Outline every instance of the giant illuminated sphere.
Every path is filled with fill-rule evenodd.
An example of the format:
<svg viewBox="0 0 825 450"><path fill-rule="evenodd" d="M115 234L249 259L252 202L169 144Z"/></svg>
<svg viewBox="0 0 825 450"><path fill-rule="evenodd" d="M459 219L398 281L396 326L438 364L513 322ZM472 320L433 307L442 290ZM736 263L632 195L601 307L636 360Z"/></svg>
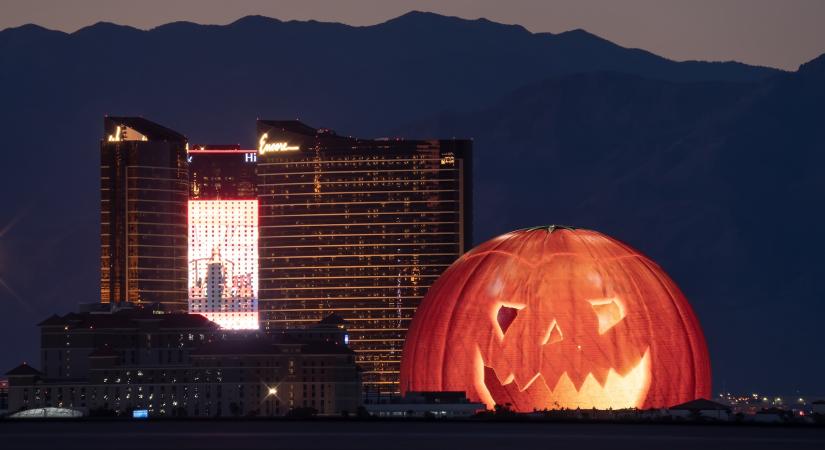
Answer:
<svg viewBox="0 0 825 450"><path fill-rule="evenodd" d="M696 317L681 291L657 264L627 245L595 231L553 226L514 231L481 244L452 264L434 284L419 307L407 335L401 367L401 391L465 391L469 398L490 406L508 404L517 411L569 408L646 408L670 406L710 395L710 366L705 340Z"/></svg>

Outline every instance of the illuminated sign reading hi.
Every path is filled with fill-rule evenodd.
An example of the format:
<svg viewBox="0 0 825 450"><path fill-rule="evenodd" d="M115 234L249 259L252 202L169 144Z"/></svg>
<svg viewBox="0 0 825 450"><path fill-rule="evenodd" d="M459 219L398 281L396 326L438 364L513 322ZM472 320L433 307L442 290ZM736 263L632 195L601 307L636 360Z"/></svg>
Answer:
<svg viewBox="0 0 825 450"><path fill-rule="evenodd" d="M260 138L259 143L258 153L262 155L267 153L292 151L299 150L299 146L291 146L286 142L273 142L271 143L267 142L268 134L264 133Z"/></svg>

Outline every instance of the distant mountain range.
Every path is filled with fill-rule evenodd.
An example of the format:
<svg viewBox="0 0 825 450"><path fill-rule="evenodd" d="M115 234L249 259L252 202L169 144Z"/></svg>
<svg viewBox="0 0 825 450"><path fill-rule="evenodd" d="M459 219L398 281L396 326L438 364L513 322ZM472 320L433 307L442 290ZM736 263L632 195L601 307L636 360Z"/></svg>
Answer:
<svg viewBox="0 0 825 450"><path fill-rule="evenodd" d="M642 50L624 48L579 29L559 34L531 33L519 26L413 12L379 25L363 27L314 22L285 22L253 15L222 27L176 22L147 31L102 22L69 34L29 25L0 32L0 200L0 226L17 217L16 226L0 239L0 274L28 306L0 288L0 296L11 313L0 316L0 338L7 342L24 334L23 345L0 355L0 363L10 367L35 353L34 323L50 312L97 299L99 150L103 114L142 115L188 135L193 142L254 144L255 118L299 118L308 124L358 136L471 137L475 140L475 242L512 229L547 223L561 223L597 229L630 243L661 263L690 297L708 334L718 388L757 389L763 387L814 389L825 366L815 336L823 315L824 239L818 231L825 184L821 171L825 148L825 56L790 72L735 63L674 62ZM766 353L776 357L772 364L797 375L780 381L761 361Z"/></svg>

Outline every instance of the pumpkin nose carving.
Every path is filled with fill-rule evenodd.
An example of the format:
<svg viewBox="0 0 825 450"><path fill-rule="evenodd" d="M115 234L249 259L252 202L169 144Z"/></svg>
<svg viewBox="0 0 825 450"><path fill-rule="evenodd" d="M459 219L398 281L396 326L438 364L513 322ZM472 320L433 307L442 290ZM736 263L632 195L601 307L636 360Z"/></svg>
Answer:
<svg viewBox="0 0 825 450"><path fill-rule="evenodd" d="M544 345L557 343L563 340L563 333L561 329L556 320L553 320L550 325L542 340L541 345Z"/></svg>

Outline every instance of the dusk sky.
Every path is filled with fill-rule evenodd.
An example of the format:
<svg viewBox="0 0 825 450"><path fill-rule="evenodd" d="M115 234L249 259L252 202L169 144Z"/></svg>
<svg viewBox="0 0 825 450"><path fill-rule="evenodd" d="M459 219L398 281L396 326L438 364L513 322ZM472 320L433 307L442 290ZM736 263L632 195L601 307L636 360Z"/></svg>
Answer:
<svg viewBox="0 0 825 450"><path fill-rule="evenodd" d="M522 25L531 31L556 33L581 28L626 47L642 48L674 60L733 60L791 70L825 52L825 1L817 0L625 0L621 1L601 0L450 0L355 0L345 1L301 0L258 0L236 1L200 0L150 0L140 1L118 0L1 0L0 5L0 29L33 23L49 28L71 32L99 21L107 21L147 29L169 22L185 20L205 24L225 24L247 15L259 14L285 20L312 20L338 22L354 25L369 25L382 22L412 10L429 11L472 19L483 17L495 21Z"/></svg>

